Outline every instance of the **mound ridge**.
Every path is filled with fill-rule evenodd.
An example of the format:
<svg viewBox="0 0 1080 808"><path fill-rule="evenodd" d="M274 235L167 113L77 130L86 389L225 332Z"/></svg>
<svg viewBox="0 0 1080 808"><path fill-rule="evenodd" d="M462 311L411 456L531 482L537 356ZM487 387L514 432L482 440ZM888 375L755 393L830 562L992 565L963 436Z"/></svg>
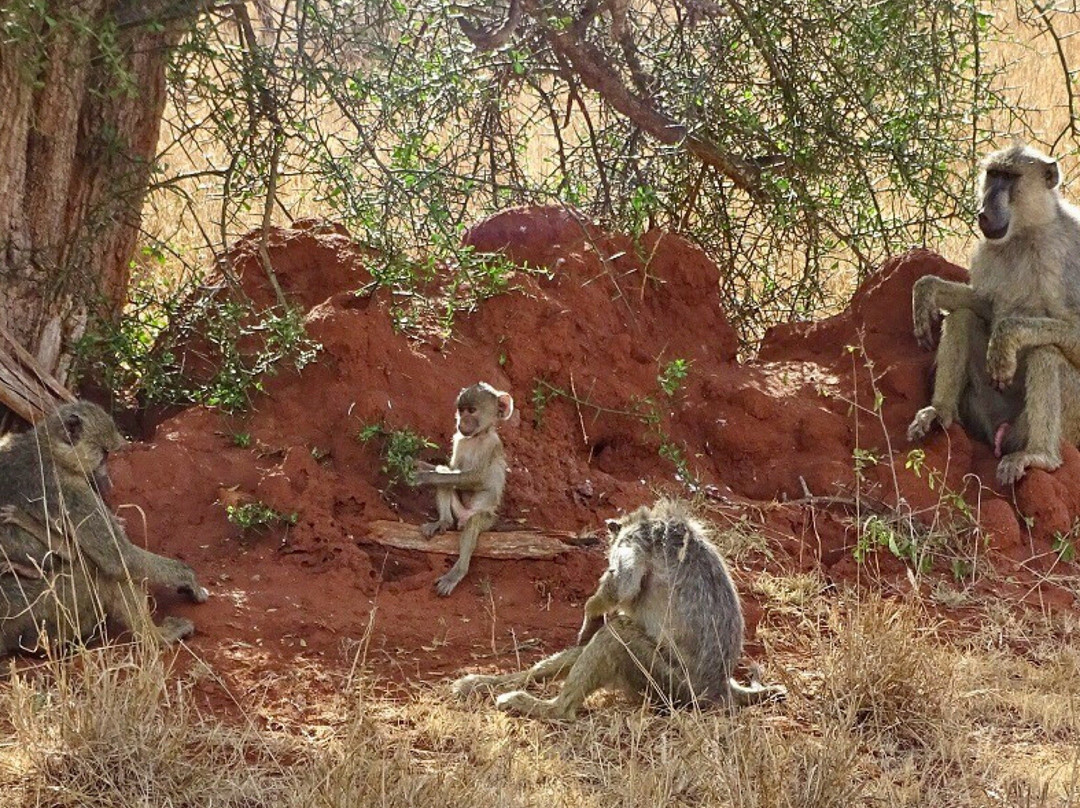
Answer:
<svg viewBox="0 0 1080 808"><path fill-rule="evenodd" d="M469 577L448 600L437 599L431 586L451 559L427 553L390 550L364 539L372 520L401 519L418 525L434 511L430 494L388 484L376 446L356 440L365 424L412 429L441 446L430 458L446 457L453 428L452 402L459 388L481 379L514 393L517 413L502 431L510 468L502 525L578 532L598 529L605 517L684 488L671 457L683 457L717 512L758 525L772 539L772 555L748 563L819 567L834 580L857 577L850 513L805 498L831 496L911 509L928 524L942 521L942 488L966 500L992 560L1013 576L1008 593L1066 606L1073 596L1039 581L1039 574L1059 562L1051 544L1080 517L1080 453L1068 447L1063 468L1052 475L1034 470L1012 492L995 486L993 453L955 427L931 436L914 464L904 433L913 414L929 397L933 355L918 348L911 332L910 285L926 272L962 280L964 270L923 249L892 259L863 283L847 310L825 321L773 327L753 362L737 362L738 341L718 299L719 270L705 253L681 237L652 230L638 239L605 231L564 208L529 207L505 211L473 226L464 239L480 252L500 252L521 267L505 292L458 316L448 342L414 340L394 330L391 295L369 285L364 254L341 228L304 223L271 233L270 253L283 289L306 310L305 324L323 351L303 372L272 377L250 413L233 417L194 406L162 422L150 440L135 445L113 460L114 502L139 505L145 515L148 546L188 561L205 576L215 596L204 606L168 605L197 621L196 647L240 671L306 656L342 662L367 634L369 661L399 679L438 676L465 668L481 648L493 663L514 657L500 638L538 636L551 646L573 640L583 603L604 565L602 548L578 548L552 561L475 561ZM256 500L297 518L293 526L247 537L226 520L226 504ZM233 263L254 300L271 302L251 238L237 247ZM661 390L657 375L675 358L689 363L688 375L673 397ZM899 573L903 565L885 553L881 567ZM758 612L743 584L751 629ZM236 433L251 435L249 448L236 446Z"/></svg>

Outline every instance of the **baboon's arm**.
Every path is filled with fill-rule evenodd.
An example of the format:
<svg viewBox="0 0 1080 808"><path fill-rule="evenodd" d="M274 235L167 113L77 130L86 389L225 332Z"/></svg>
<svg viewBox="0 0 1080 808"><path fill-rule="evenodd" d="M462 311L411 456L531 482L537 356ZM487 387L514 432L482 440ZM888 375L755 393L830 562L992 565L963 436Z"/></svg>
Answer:
<svg viewBox="0 0 1080 808"><path fill-rule="evenodd" d="M115 580L129 576L138 580L154 579L162 557L135 545L129 540L122 526L99 502L80 501L70 496L66 501L68 508L68 521L73 533L73 538L83 556L95 566L104 576Z"/></svg>
<svg viewBox="0 0 1080 808"><path fill-rule="evenodd" d="M1018 355L1022 350L1043 346L1052 346L1057 348L1069 363L1080 369L1080 327L1065 320L1040 317L1007 317L1001 319L994 327L987 353L987 365L994 383L1002 387L1010 383L1017 369Z"/></svg>
<svg viewBox="0 0 1080 808"><path fill-rule="evenodd" d="M583 624L579 632L578 644L586 644L604 623L604 618L622 606L631 604L641 592L647 568L645 563L632 548L626 547L613 556L611 565L601 577L597 589L585 604L584 610L585 614Z"/></svg>
<svg viewBox="0 0 1080 808"><path fill-rule="evenodd" d="M941 311L951 312L959 309L969 309L985 320L990 321L993 313L991 301L978 293L969 285L946 280L936 276L929 275L921 277L914 285L912 292L912 310L915 336L921 346L928 349L933 347L933 327L941 318Z"/></svg>
<svg viewBox="0 0 1080 808"><path fill-rule="evenodd" d="M432 470L418 470L415 476L417 485L427 485L448 487L461 491L502 490L503 482L505 478L505 464L497 461L501 459L497 454L500 445L495 444L488 450L475 454L470 454L461 468L449 467L437 467Z"/></svg>
<svg viewBox="0 0 1080 808"><path fill-rule="evenodd" d="M441 471L417 471L416 476L416 485L423 485L446 486L461 490L477 490L488 487L488 476L486 468L478 467L479 468L457 470L453 469Z"/></svg>
<svg viewBox="0 0 1080 808"><path fill-rule="evenodd" d="M990 319L992 315L992 304L990 300L977 293L970 285L946 280L935 276L926 276L932 278L934 282L931 286L934 303L941 309L950 312L960 308L971 309L984 319Z"/></svg>

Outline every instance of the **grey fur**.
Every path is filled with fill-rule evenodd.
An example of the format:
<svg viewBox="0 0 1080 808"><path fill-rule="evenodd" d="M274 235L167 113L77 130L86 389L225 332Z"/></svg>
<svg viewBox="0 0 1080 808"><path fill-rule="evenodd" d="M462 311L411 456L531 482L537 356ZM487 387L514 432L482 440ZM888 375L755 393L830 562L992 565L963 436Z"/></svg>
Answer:
<svg viewBox="0 0 1080 808"><path fill-rule="evenodd" d="M730 677L743 648L744 622L738 597L725 565L704 527L681 502L661 501L651 507L643 507L610 525L614 537L609 549L609 564L587 606L578 644L540 662L527 671L497 676L468 675L452 684L453 691L463 697L479 688L504 689L550 679L567 678L559 696L547 702L521 691L506 693L498 698L499 708L540 717L573 718L584 699L600 686L621 689L669 706L703 705L732 702L742 705L784 697L782 686L742 688Z"/></svg>
<svg viewBox="0 0 1080 808"><path fill-rule="evenodd" d="M146 626L162 640L171 641L190 634L194 627L187 619L167 618L159 628L147 621L146 596L141 584L174 588L200 603L208 597L189 565L139 548L127 539L122 524L107 508L99 493L107 453L125 444L110 416L93 403L80 402L64 405L29 432L7 437L0 445L0 654L38 648L46 635L51 641L68 642L88 636L109 616L132 628Z"/></svg>
<svg viewBox="0 0 1080 808"><path fill-rule="evenodd" d="M1056 161L1032 148L1018 145L991 154L984 162L979 191L982 202L979 223L984 233L971 258L971 284L957 284L931 275L920 279L913 288L913 317L916 337L924 348L933 348L933 324L947 311L937 352L937 369L931 405L918 411L908 430L909 440L922 440L936 422L946 428L958 418L974 437L995 444L1005 453L996 473L1002 485L1017 482L1030 467L1053 471L1061 465L1060 441L1080 442L1080 282L1080 211L1063 199L1058 189L1060 174Z"/></svg>

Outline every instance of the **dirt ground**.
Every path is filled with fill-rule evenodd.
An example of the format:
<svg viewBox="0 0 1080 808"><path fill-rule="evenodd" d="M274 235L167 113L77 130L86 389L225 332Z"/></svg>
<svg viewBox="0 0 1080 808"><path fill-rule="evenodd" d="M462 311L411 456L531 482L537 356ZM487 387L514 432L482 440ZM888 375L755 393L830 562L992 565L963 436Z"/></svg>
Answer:
<svg viewBox="0 0 1080 808"><path fill-rule="evenodd" d="M885 547L861 564L855 559L856 521L900 510L928 530L966 529L972 558L995 575L974 575L974 588L1035 608L1055 610L1072 606L1073 592L1054 583L1066 566L1057 552L1080 513L1080 454L1069 446L1059 472L1032 472L1012 491L996 486L992 448L972 442L957 425L928 439L921 461L909 455L905 426L929 397L933 356L917 347L911 332L910 285L926 272L963 279L964 270L925 250L892 259L862 285L848 310L826 321L774 327L753 362L737 362L737 338L719 303L716 264L680 237L651 231L638 240L600 230L555 207L508 210L473 227L466 239L480 251L502 252L520 267L508 291L457 317L450 341L412 339L394 330L389 292L369 290L364 252L340 229L309 222L273 232L270 255L282 286L305 310L309 334L323 346L317 361L302 370L273 376L249 413L235 417L198 407L174 414L112 460L113 498L133 540L194 565L213 595L203 606L159 597L158 611L191 616L199 630L189 645L219 676L206 697L226 701L245 693L295 689L294 669L346 672L359 661L391 685L444 679L466 670L512 666L574 639L582 606L604 565L603 541L588 542L608 518L665 494L690 493L670 457L684 458L706 516L723 532L764 536L762 549L732 560L747 615L751 656L761 610L748 583L763 571L819 571L831 583L873 579L890 589L966 585L942 553L917 581ZM434 512L431 494L389 482L377 442L356 439L364 425L411 429L439 444L425 459L445 458L453 429L453 399L460 388L481 379L513 393L517 412L502 430L510 471L500 528L572 531L586 543L547 561L476 559L467 579L445 600L432 587L453 556L387 548L372 541L369 526L375 520L427 521ZM296 518L295 524L246 533L226 519L226 505L257 501ZM241 243L233 257L247 289L258 300L271 301L252 243ZM673 396L662 390L657 376L677 358L688 363L689 372ZM313 677L294 698L300 710L336 679Z"/></svg>

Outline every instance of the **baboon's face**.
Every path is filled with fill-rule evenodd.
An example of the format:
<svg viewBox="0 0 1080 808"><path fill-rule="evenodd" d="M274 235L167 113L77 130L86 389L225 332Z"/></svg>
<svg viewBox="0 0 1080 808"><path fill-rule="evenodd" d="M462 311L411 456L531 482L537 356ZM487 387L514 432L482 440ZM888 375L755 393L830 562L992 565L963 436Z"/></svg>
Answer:
<svg viewBox="0 0 1080 808"><path fill-rule="evenodd" d="M460 434L466 437L470 437L477 434L493 425L495 421L497 412L497 400L495 395L475 385L463 390L459 395L457 401L457 428Z"/></svg>
<svg viewBox="0 0 1080 808"><path fill-rule="evenodd" d="M1054 188L1058 185L1060 174L1056 161L1028 147L1017 146L991 155L984 165L984 172L980 186L980 207L977 221L984 237L991 241L999 241L1025 226L1042 224L1056 215Z"/></svg>
<svg viewBox="0 0 1080 808"><path fill-rule="evenodd" d="M1005 171L988 169L984 176L982 186L982 202L978 215L978 223L983 236L990 240L1000 240L1007 235L1010 222L1010 204L1019 176Z"/></svg>
<svg viewBox="0 0 1080 808"><path fill-rule="evenodd" d="M53 451L64 464L73 469L81 469L85 472L97 474L100 467L103 479L94 482L108 484L108 477L103 468L109 453L127 444L118 430L111 416L98 406L88 402L81 401L63 406L43 425L53 440Z"/></svg>
<svg viewBox="0 0 1080 808"><path fill-rule="evenodd" d="M480 383L461 390L457 399L457 428L459 433L466 437L471 437L493 426L497 419L509 419L513 410L513 401L509 394L497 390L485 383Z"/></svg>

